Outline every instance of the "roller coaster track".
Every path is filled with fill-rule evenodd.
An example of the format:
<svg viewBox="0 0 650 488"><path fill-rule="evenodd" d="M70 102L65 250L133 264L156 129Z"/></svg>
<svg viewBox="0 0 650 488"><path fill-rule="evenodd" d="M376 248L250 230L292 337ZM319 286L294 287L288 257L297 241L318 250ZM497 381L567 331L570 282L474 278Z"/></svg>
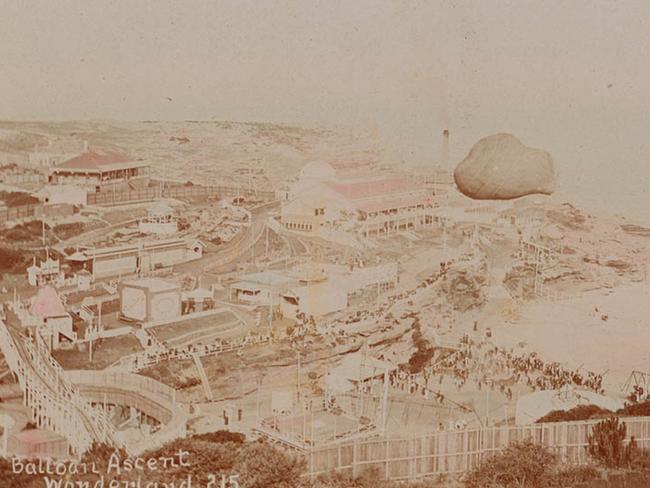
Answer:
<svg viewBox="0 0 650 488"><path fill-rule="evenodd" d="M95 409L66 378L62 368L50 354L37 331L34 339L26 337L0 320L0 348L11 370L16 376L22 391L25 405L30 409L33 420L38 428L48 429L66 438L69 444L72 454L81 455L95 442L104 443L117 447L127 448L116 440L114 429L106 413Z"/></svg>

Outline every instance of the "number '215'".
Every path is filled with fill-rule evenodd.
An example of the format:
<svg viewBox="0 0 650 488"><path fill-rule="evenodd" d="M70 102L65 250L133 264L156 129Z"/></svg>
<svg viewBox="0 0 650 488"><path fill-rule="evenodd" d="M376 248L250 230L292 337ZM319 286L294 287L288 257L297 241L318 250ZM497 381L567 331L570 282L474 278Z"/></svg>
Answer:
<svg viewBox="0 0 650 488"><path fill-rule="evenodd" d="M241 488L238 481L239 475L235 474L227 476L222 474L219 480L214 474L208 474L208 482L205 488Z"/></svg>

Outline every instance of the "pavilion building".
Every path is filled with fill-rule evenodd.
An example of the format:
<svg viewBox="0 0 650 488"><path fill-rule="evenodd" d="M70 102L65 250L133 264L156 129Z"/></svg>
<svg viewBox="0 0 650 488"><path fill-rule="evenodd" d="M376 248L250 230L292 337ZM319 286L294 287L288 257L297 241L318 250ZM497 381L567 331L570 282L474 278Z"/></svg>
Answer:
<svg viewBox="0 0 650 488"><path fill-rule="evenodd" d="M340 176L335 168L325 163L310 163L302 170L298 179L287 193L281 207L281 222L286 229L300 232L315 233L324 227L355 231L360 237L388 235L392 232L404 231L432 225L435 219L433 191L424 184L401 175L372 175Z"/></svg>
<svg viewBox="0 0 650 488"><path fill-rule="evenodd" d="M76 185L87 189L92 192L133 190L147 187L150 179L150 164L141 160L134 160L121 153L113 151L102 151L97 150L87 152L51 167L49 179L50 183Z"/></svg>

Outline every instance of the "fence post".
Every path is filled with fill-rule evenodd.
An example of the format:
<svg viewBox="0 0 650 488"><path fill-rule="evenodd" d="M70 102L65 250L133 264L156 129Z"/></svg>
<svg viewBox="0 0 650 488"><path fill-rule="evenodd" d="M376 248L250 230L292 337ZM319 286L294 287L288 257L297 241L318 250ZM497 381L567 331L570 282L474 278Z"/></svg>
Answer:
<svg viewBox="0 0 650 488"><path fill-rule="evenodd" d="M389 442L387 438L384 442L384 448L385 468L385 480L389 480Z"/></svg>
<svg viewBox="0 0 650 488"><path fill-rule="evenodd" d="M409 459L408 463L409 469L409 479L413 479L415 472L415 443L416 439L413 436L408 440L409 446L408 450L409 454Z"/></svg>

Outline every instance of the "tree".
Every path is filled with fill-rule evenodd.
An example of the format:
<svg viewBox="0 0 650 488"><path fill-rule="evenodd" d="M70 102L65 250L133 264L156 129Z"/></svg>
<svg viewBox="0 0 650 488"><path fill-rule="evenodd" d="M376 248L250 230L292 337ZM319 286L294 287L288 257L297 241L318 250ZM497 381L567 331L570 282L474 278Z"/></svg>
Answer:
<svg viewBox="0 0 650 488"><path fill-rule="evenodd" d="M305 462L294 456L283 452L264 442L246 444L238 453L236 462L233 468L233 473L239 474L241 486L248 488L294 488L299 486Z"/></svg>
<svg viewBox="0 0 650 488"><path fill-rule="evenodd" d="M629 466L633 456L637 448L634 436L627 445L625 444L626 432L626 427L625 423L621 423L617 417L611 417L595 425L587 438L588 444L588 452L596 461L607 467L618 467Z"/></svg>

